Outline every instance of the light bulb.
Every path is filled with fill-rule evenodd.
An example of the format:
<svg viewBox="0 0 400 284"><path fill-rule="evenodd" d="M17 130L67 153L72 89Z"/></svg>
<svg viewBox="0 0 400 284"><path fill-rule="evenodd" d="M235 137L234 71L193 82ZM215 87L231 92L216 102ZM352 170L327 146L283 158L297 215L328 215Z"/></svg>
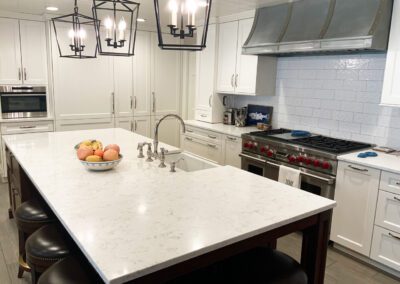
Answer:
<svg viewBox="0 0 400 284"><path fill-rule="evenodd" d="M80 29L79 33L79 37L82 39L85 39L86 37L86 31L84 29Z"/></svg>
<svg viewBox="0 0 400 284"><path fill-rule="evenodd" d="M119 21L118 27L119 31L125 31L127 26L126 21L125 22L124 18L120 18L122 19Z"/></svg>
<svg viewBox="0 0 400 284"><path fill-rule="evenodd" d="M75 35L75 33L73 29L70 29L68 33L68 37L73 39Z"/></svg>
<svg viewBox="0 0 400 284"><path fill-rule="evenodd" d="M104 21L104 25L106 29L111 29L113 25L113 22L111 18L109 17L107 17Z"/></svg>
<svg viewBox="0 0 400 284"><path fill-rule="evenodd" d="M171 12L177 12L178 10L178 5L176 1L174 0L170 0L169 4L169 8Z"/></svg>

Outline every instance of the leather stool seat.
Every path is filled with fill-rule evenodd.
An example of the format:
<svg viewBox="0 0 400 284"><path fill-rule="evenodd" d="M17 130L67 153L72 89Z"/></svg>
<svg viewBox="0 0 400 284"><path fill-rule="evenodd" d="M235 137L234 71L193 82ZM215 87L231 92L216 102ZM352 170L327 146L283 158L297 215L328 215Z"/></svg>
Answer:
<svg viewBox="0 0 400 284"><path fill-rule="evenodd" d="M289 256L276 250L268 248L258 248L235 256L223 261L217 263L211 266L194 272L170 282L175 284L186 283L196 284L205 283L228 283L237 284L241 283L256 284L308 284L308 279L307 275L301 267L299 263Z"/></svg>
<svg viewBox="0 0 400 284"><path fill-rule="evenodd" d="M23 203L16 209L15 216L18 228L20 230L25 233L30 234L32 233L44 225L51 223L54 220L46 212L42 207L39 202L34 200L30 200Z"/></svg>
<svg viewBox="0 0 400 284"><path fill-rule="evenodd" d="M49 267L53 264L69 255L70 252L67 244L61 232L62 232L61 228L54 224L50 225L47 225L41 228L36 231L27 239L25 247L26 253L26 258L27 262L31 268L33 283L35 283L38 275L43 272Z"/></svg>
<svg viewBox="0 0 400 284"><path fill-rule="evenodd" d="M80 261L76 258L72 256L68 256L54 264L43 273L38 280L38 284L85 284L96 283L96 281L92 278L91 273L85 270L85 265Z"/></svg>

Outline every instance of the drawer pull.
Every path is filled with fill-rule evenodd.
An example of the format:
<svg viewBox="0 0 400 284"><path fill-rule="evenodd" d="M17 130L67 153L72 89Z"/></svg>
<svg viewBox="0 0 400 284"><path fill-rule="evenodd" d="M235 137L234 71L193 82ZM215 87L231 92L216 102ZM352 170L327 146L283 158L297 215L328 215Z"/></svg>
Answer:
<svg viewBox="0 0 400 284"><path fill-rule="evenodd" d="M216 149L214 148L217 148L217 145L211 144L207 144L208 147Z"/></svg>
<svg viewBox="0 0 400 284"><path fill-rule="evenodd" d="M208 115L204 114L199 115L204 118L207 117L207 116Z"/></svg>
<svg viewBox="0 0 400 284"><path fill-rule="evenodd" d="M20 126L20 129L29 129L36 128L36 126Z"/></svg>
<svg viewBox="0 0 400 284"><path fill-rule="evenodd" d="M217 137L216 136L208 135L208 137L212 139L216 139Z"/></svg>
<svg viewBox="0 0 400 284"><path fill-rule="evenodd" d="M237 141L237 139L236 138L227 136L227 139L231 141Z"/></svg>
<svg viewBox="0 0 400 284"><path fill-rule="evenodd" d="M189 141L193 141L193 139L188 137L184 138Z"/></svg>
<svg viewBox="0 0 400 284"><path fill-rule="evenodd" d="M193 130L189 129L186 129L186 132L193 133Z"/></svg>
<svg viewBox="0 0 400 284"><path fill-rule="evenodd" d="M348 167L354 170L355 170L363 172L368 172L368 170L367 169L363 169L355 167L351 165L348 165Z"/></svg>
<svg viewBox="0 0 400 284"><path fill-rule="evenodd" d="M400 182L396 182L396 185L400 186Z"/></svg>
<svg viewBox="0 0 400 284"><path fill-rule="evenodd" d="M400 237L396 236L393 234L389 232L390 233L388 233L390 237L391 235L391 237L396 239L399 240L400 240Z"/></svg>
<svg viewBox="0 0 400 284"><path fill-rule="evenodd" d="M399 198L395 196L393 197L394 199L395 200L400 202L400 198Z"/></svg>

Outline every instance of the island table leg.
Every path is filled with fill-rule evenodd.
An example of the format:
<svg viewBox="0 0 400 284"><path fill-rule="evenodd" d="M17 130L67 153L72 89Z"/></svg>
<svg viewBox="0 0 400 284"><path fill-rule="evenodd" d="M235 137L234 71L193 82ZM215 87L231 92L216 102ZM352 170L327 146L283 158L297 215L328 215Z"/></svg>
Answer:
<svg viewBox="0 0 400 284"><path fill-rule="evenodd" d="M332 210L330 210L319 214L318 223L310 227L303 230L303 236L301 258L301 265L305 270L308 276L310 284L317 284L324 283L325 270L327 253L329 238Z"/></svg>

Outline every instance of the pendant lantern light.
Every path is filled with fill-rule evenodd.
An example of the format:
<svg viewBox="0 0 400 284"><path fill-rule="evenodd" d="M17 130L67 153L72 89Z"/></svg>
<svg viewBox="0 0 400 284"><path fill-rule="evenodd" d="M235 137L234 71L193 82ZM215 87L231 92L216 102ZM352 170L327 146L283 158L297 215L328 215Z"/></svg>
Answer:
<svg viewBox="0 0 400 284"><path fill-rule="evenodd" d="M211 9L212 0L154 0L156 20L157 20L158 39L160 48L170 50L177 50L200 51L206 47L207 34Z"/></svg>
<svg viewBox="0 0 400 284"><path fill-rule="evenodd" d="M97 47L95 25L96 27L97 20L91 17L79 13L78 9L77 0L75 0L74 11L73 13L68 15L52 18L52 22L56 40L60 55L60 57L83 59L88 58L96 58L97 54Z"/></svg>
<svg viewBox="0 0 400 284"><path fill-rule="evenodd" d="M135 47L137 24L140 3L138 3L126 0L93 0L93 17L97 20L96 25L96 33L99 55L120 56L133 56Z"/></svg>

